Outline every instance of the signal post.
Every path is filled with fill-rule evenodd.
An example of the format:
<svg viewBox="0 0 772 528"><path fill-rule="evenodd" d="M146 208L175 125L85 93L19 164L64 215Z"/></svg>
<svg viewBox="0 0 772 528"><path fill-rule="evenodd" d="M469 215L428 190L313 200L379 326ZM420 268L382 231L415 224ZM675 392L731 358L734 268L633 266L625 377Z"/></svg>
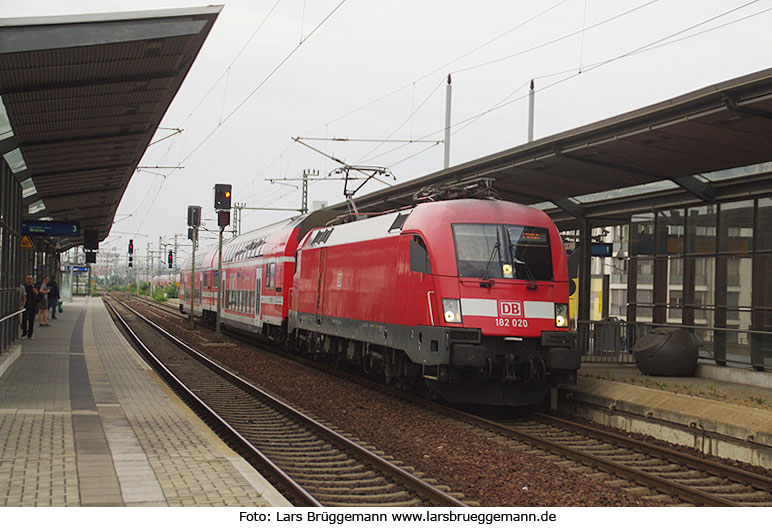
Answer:
<svg viewBox="0 0 772 528"><path fill-rule="evenodd" d="M192 205L188 207L188 216L189 236L192 242L191 275L188 291L190 298L189 329L195 329L194 314L195 288L195 265L198 229L201 223L201 206L196 206Z"/></svg>
<svg viewBox="0 0 772 528"><path fill-rule="evenodd" d="M219 236L218 239L218 260L217 291L216 326L214 337L215 341L222 340L221 327L222 267L222 251L223 231L230 223L231 195L232 186L229 184L215 184L214 207L218 215Z"/></svg>

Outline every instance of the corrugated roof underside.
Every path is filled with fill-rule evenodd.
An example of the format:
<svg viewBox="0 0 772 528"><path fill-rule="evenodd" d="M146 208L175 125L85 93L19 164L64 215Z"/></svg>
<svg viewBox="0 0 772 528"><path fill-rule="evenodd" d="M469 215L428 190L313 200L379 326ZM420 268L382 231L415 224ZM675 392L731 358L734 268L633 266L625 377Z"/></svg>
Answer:
<svg viewBox="0 0 772 528"><path fill-rule="evenodd" d="M113 34L120 41L40 50L39 40L28 37L31 50L0 54L0 93L28 169L22 177L32 177L39 194L30 200L43 199L47 209L39 216L51 216L56 220L81 222L81 229L98 229L101 240L108 234L119 202L133 173L162 118L199 51L217 15L210 13L191 17L195 23L183 17L157 18L147 23L143 21L95 22L98 35ZM89 24L80 23L73 26L29 26L28 31L56 41L59 33L52 33L52 27L60 28L74 39L95 40L88 32ZM136 27L142 28L137 34L154 33L152 38L131 38ZM199 32L181 35L191 27L202 28ZM12 38L21 34L16 26ZM174 36L162 37L164 30ZM0 27L0 34L7 29Z"/></svg>

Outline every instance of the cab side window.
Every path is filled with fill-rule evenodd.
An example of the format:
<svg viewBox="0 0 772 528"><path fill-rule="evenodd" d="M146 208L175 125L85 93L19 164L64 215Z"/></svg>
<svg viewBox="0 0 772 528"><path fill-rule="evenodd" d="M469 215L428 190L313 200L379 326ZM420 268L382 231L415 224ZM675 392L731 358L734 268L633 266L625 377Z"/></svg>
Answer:
<svg viewBox="0 0 772 528"><path fill-rule="evenodd" d="M420 236L414 236L410 242L410 270L412 271L431 274L431 267L428 252L424 242Z"/></svg>

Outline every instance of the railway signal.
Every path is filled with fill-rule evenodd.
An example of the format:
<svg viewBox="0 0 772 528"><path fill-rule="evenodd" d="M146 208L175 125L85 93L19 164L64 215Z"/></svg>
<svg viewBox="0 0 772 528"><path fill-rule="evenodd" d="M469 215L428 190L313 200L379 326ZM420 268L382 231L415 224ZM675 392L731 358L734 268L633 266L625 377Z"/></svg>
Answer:
<svg viewBox="0 0 772 528"><path fill-rule="evenodd" d="M173 252L174 251L170 250L168 252L168 259L167 257L168 264L168 268L171 269L173 268Z"/></svg>
<svg viewBox="0 0 772 528"><path fill-rule="evenodd" d="M131 268L133 267L133 257L130 255L129 254L128 261L128 267Z"/></svg>
<svg viewBox="0 0 772 528"><path fill-rule="evenodd" d="M128 247L128 251L129 255L132 255L134 251L133 239L130 239L129 242Z"/></svg>
<svg viewBox="0 0 772 528"><path fill-rule="evenodd" d="M229 184L215 184L214 209L218 211L227 210L231 210L231 196L232 186Z"/></svg>
<svg viewBox="0 0 772 528"><path fill-rule="evenodd" d="M226 226L230 225L230 211L218 211L218 226L222 228L226 227Z"/></svg>
<svg viewBox="0 0 772 528"><path fill-rule="evenodd" d="M190 205L188 208L187 225L192 228L200 227L201 223L201 206Z"/></svg>

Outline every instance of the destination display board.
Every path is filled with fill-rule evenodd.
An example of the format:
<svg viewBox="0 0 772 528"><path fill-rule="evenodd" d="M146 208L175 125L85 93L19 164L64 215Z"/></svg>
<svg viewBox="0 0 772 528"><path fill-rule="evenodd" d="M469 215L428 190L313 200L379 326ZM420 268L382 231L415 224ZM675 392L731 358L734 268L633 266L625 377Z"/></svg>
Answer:
<svg viewBox="0 0 772 528"><path fill-rule="evenodd" d="M26 234L48 236L80 236L80 222L42 221L26 221L22 223L22 234Z"/></svg>

